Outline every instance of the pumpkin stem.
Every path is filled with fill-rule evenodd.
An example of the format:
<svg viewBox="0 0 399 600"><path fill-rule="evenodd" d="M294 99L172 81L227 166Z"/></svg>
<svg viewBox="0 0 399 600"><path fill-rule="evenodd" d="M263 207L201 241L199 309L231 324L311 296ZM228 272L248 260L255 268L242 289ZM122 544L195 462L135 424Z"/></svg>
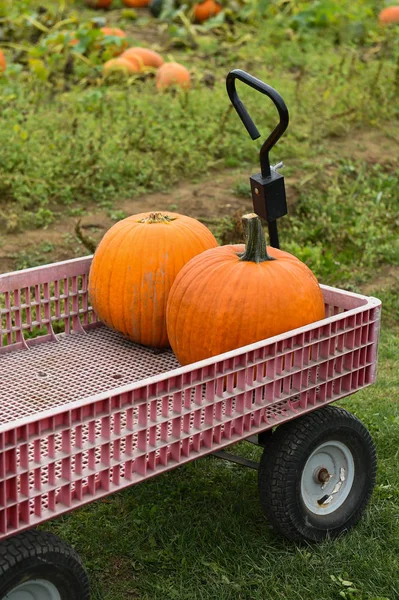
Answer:
<svg viewBox="0 0 399 600"><path fill-rule="evenodd" d="M154 212L147 215L149 216L144 218L139 221L141 223L153 224L156 223L168 223L172 221L176 220L176 217L171 217L167 215L165 215L160 212Z"/></svg>
<svg viewBox="0 0 399 600"><path fill-rule="evenodd" d="M267 250L265 237L260 218L254 213L250 213L243 216L242 219L246 245L244 253L238 253L240 260L258 263L275 259L267 254Z"/></svg>

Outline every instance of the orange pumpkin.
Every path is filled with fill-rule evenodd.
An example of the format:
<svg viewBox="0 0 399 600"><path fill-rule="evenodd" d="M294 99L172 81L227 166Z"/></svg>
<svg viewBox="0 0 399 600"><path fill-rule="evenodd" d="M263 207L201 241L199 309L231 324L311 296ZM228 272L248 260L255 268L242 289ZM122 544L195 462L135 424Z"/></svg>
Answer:
<svg viewBox="0 0 399 600"><path fill-rule="evenodd" d="M88 6L92 8L108 8L112 5L112 0L86 0L87 7Z"/></svg>
<svg viewBox="0 0 399 600"><path fill-rule="evenodd" d="M398 23L399 21L399 6L389 6L381 11L379 15L379 22L382 24Z"/></svg>
<svg viewBox="0 0 399 600"><path fill-rule="evenodd" d="M124 59L121 57L108 60L103 66L103 72L104 76L108 76L111 72L122 72L128 74L136 73L141 71L141 66L138 60L135 65L131 60Z"/></svg>
<svg viewBox="0 0 399 600"><path fill-rule="evenodd" d="M210 18L215 16L222 10L222 6L213 0L207 0L201 3L195 4L194 9L194 17L195 21L199 22L203 22Z"/></svg>
<svg viewBox="0 0 399 600"><path fill-rule="evenodd" d="M104 27L99 30L103 33L107 51L112 55L115 56L121 55L128 46L128 42L125 38L127 37L125 32L119 28ZM107 36L117 37L121 39L121 43L107 43ZM96 40L95 48L100 49L101 45Z"/></svg>
<svg viewBox="0 0 399 600"><path fill-rule="evenodd" d="M2 50L0 48L0 73L1 75L4 71L5 72L7 64L6 63L6 59L4 54Z"/></svg>
<svg viewBox="0 0 399 600"><path fill-rule="evenodd" d="M135 8L139 8L148 6L150 0L123 0L124 5L128 7Z"/></svg>
<svg viewBox="0 0 399 600"><path fill-rule="evenodd" d="M169 87L177 85L184 89L190 89L190 73L183 65L173 62L169 63L164 63L158 70L156 74L156 86L158 90L163 90Z"/></svg>
<svg viewBox="0 0 399 600"><path fill-rule="evenodd" d="M128 37L127 36L125 32L121 29L120 28L102 27L100 29L104 35L113 36L124 38Z"/></svg>
<svg viewBox="0 0 399 600"><path fill-rule="evenodd" d="M323 296L316 278L307 266L291 254L272 248L267 248L260 219L253 214L243 216L244 226L247 230L247 245L228 245L211 249L192 259L179 273L170 292L167 307L167 330L171 346L182 366L268 338L324 318L325 312Z"/></svg>
<svg viewBox="0 0 399 600"><path fill-rule="evenodd" d="M118 222L106 233L95 252L89 278L89 294L94 309L101 320L107 325L121 332L137 343L159 348L169 346L166 328L166 304L169 291L179 271L192 258L205 250L217 246L217 242L211 232L202 224L195 219L172 212L162 213L147 213L134 215Z"/></svg>
<svg viewBox="0 0 399 600"><path fill-rule="evenodd" d="M135 60L138 56L141 60L143 65L158 68L164 64L164 61L161 55L154 51L146 48L140 47L133 47L128 49L123 52L122 57L128 59L133 56Z"/></svg>

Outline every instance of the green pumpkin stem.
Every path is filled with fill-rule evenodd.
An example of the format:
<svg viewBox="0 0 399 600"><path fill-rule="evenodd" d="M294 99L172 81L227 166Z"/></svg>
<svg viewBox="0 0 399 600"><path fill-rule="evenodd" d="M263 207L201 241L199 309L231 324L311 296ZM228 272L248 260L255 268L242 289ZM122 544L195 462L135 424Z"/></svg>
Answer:
<svg viewBox="0 0 399 600"><path fill-rule="evenodd" d="M176 220L176 217L172 217L168 215L164 214L160 212L154 212L147 215L149 216L144 218L139 221L141 223L153 224L156 223L169 223L172 221Z"/></svg>
<svg viewBox="0 0 399 600"><path fill-rule="evenodd" d="M242 221L245 239L245 251L238 254L240 260L258 263L266 261L274 260L274 258L268 255L267 250L265 237L260 218L254 213L250 213L242 216Z"/></svg>

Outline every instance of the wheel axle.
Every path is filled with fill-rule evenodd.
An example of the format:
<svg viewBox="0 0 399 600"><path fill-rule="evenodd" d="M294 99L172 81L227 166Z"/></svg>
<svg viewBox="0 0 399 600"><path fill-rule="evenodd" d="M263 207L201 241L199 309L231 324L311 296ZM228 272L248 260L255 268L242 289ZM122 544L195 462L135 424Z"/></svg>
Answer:
<svg viewBox="0 0 399 600"><path fill-rule="evenodd" d="M314 475L314 481L317 483L326 483L330 480L332 476L329 472L327 468L323 467L319 467L315 470Z"/></svg>

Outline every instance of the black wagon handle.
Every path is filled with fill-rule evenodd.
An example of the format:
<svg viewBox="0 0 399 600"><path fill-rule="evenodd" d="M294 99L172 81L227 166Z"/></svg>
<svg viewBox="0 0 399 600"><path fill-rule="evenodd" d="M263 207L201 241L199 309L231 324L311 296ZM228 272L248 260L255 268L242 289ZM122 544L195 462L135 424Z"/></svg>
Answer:
<svg viewBox="0 0 399 600"><path fill-rule="evenodd" d="M263 144L260 153L261 172L263 177L271 177L271 171L269 157L269 152L281 137L287 128L289 123L289 113L286 105L283 99L277 91L272 87L246 72L240 69L235 69L228 73L226 80L226 85L228 96L253 141L261 136L257 128L241 100L240 99L236 90L236 81L237 79L265 95L269 97L277 108L280 120L275 128Z"/></svg>

